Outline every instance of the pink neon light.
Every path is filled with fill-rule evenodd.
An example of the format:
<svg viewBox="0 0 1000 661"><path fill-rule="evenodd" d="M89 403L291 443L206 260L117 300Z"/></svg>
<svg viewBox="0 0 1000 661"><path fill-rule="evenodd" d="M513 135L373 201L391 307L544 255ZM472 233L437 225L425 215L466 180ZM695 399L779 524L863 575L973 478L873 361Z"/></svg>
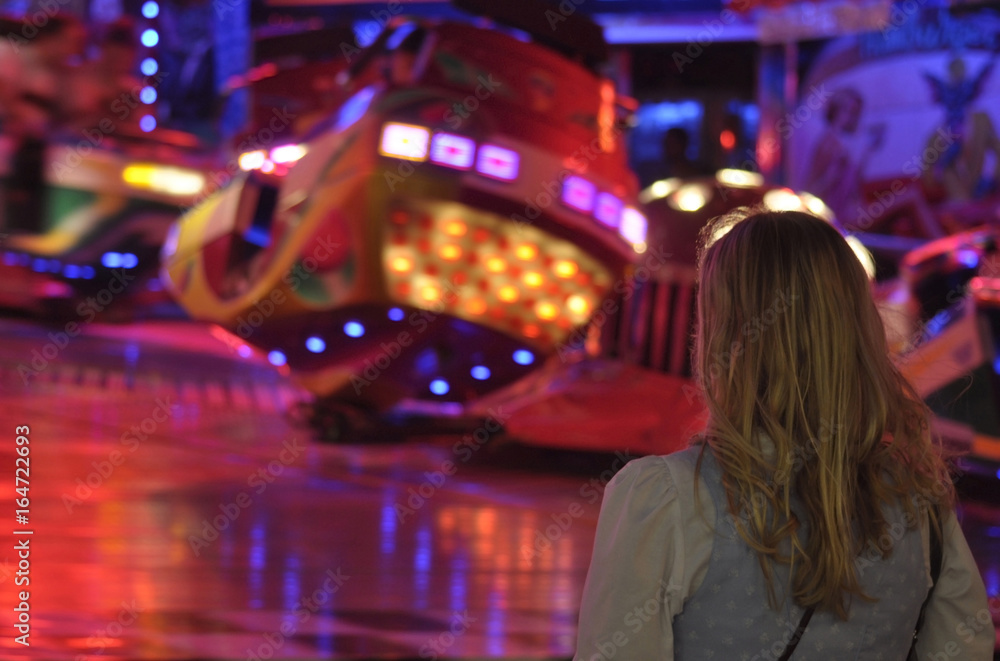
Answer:
<svg viewBox="0 0 1000 661"><path fill-rule="evenodd" d="M476 168L481 173L490 177L506 181L512 181L517 178L519 167L519 157L517 153L511 150L493 145L482 145L479 150Z"/></svg>
<svg viewBox="0 0 1000 661"><path fill-rule="evenodd" d="M588 181L578 176L570 176L565 181L563 186L562 197L563 202L569 206L583 212L590 212L593 208L596 191L596 187Z"/></svg>
<svg viewBox="0 0 1000 661"><path fill-rule="evenodd" d="M598 194L594 214L598 221L607 226L612 228L616 228L620 225L623 202L613 195L607 192Z"/></svg>
<svg viewBox="0 0 1000 661"><path fill-rule="evenodd" d="M467 170L472 166L475 152L475 142L471 139L449 133L439 133L434 135L432 140L430 160L434 163L458 169Z"/></svg>

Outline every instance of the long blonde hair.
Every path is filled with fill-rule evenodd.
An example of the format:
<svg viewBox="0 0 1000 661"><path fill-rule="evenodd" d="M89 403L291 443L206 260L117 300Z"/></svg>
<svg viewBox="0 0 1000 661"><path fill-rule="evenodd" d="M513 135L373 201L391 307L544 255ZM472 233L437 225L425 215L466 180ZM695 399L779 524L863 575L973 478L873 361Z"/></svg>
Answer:
<svg viewBox="0 0 1000 661"><path fill-rule="evenodd" d="M892 553L890 526L881 506L901 503L912 523L930 503L952 507L954 493L947 466L929 433L929 410L891 361L882 321L871 295L868 277L851 247L833 225L805 213L742 208L713 221L702 232L694 362L696 378L704 394L709 416L704 438L720 466L737 532L757 553L769 587L770 604L775 607L773 563L791 564L790 593L798 606L828 610L846 619L852 595L869 601L860 584L855 561L863 550L875 547L884 558ZM809 524L807 537L797 533L800 523L790 507L793 492L801 499ZM932 511L932 525L940 526Z"/></svg>

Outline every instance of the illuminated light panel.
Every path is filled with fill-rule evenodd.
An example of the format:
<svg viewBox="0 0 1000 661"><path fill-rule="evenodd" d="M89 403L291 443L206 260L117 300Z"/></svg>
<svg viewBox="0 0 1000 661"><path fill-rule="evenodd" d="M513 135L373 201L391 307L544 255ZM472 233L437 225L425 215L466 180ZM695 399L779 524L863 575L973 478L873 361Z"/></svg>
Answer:
<svg viewBox="0 0 1000 661"><path fill-rule="evenodd" d="M801 192L798 197L804 202L807 209L815 215L829 222L833 222L835 218L834 212L819 198L807 192Z"/></svg>
<svg viewBox="0 0 1000 661"><path fill-rule="evenodd" d="M680 210L690 212L694 212L703 208L707 203L709 198L704 186L697 184L688 184L680 188L670 197L668 201L673 208Z"/></svg>
<svg viewBox="0 0 1000 661"><path fill-rule="evenodd" d="M483 299L477 298L473 298L468 301L466 305L466 310L473 315L480 315L486 312L487 308L487 304Z"/></svg>
<svg viewBox="0 0 1000 661"><path fill-rule="evenodd" d="M270 159L273 163L280 164L292 163L301 159L307 152L306 148L301 145L294 144L290 145L285 145L273 148L269 153Z"/></svg>
<svg viewBox="0 0 1000 661"><path fill-rule="evenodd" d="M492 273L501 273L506 270L507 266L506 261L499 257L492 257L486 260L486 269Z"/></svg>
<svg viewBox="0 0 1000 661"><path fill-rule="evenodd" d="M716 174L716 179L719 183L736 188L756 188L764 185L765 181L763 176L758 173L749 171L734 169L721 169Z"/></svg>
<svg viewBox="0 0 1000 661"><path fill-rule="evenodd" d="M646 218L642 213L635 209L630 207L623 212L621 226L619 229L621 236L633 244L640 244L645 245L648 224Z"/></svg>
<svg viewBox="0 0 1000 661"><path fill-rule="evenodd" d="M443 230L446 235L454 237L463 237L467 232L467 227L466 223L460 220L453 220L445 223Z"/></svg>
<svg viewBox="0 0 1000 661"><path fill-rule="evenodd" d="M266 160L266 153L262 150L256 150L258 151L247 152L240 155L238 159L238 164L242 171L251 171L262 167Z"/></svg>
<svg viewBox="0 0 1000 661"><path fill-rule="evenodd" d="M567 300L567 306L572 313L579 316L583 316L588 314L590 310L590 305L586 299L579 295L571 295Z"/></svg>
<svg viewBox="0 0 1000 661"><path fill-rule="evenodd" d="M480 146L476 166L478 172L492 178L504 181L512 181L516 179L519 171L519 157L517 152L494 145L487 144Z"/></svg>
<svg viewBox="0 0 1000 661"><path fill-rule="evenodd" d="M394 257L390 263L390 268L397 273L406 273L412 270L414 265L413 260L407 257Z"/></svg>
<svg viewBox="0 0 1000 661"><path fill-rule="evenodd" d="M324 351L326 347L326 342L317 336L308 337L305 343L307 350L313 353L320 353Z"/></svg>
<svg viewBox="0 0 1000 661"><path fill-rule="evenodd" d="M488 367L481 365L476 365L469 371L472 377L477 380L485 380L489 379L491 375L491 371Z"/></svg>
<svg viewBox="0 0 1000 661"><path fill-rule="evenodd" d="M396 123L387 123L383 128L379 149L380 155L414 161L423 161L427 160L430 137L430 131L426 128L419 126Z"/></svg>
<svg viewBox="0 0 1000 661"><path fill-rule="evenodd" d="M435 302L441 299L441 291L439 287L432 285L428 285L421 288L420 294L422 299L427 302Z"/></svg>
<svg viewBox="0 0 1000 661"><path fill-rule="evenodd" d="M518 258L523 261L529 261L535 259L538 254L538 250L536 246L529 244L523 244L516 247L515 253Z"/></svg>
<svg viewBox="0 0 1000 661"><path fill-rule="evenodd" d="M540 302L535 307L535 313L541 320L550 321L554 319L558 316L559 310L557 306L549 302Z"/></svg>
<svg viewBox="0 0 1000 661"><path fill-rule="evenodd" d="M657 181L640 193L640 202L647 203L659 199L665 198L679 188L682 181L678 178L670 178Z"/></svg>
<svg viewBox="0 0 1000 661"><path fill-rule="evenodd" d="M356 321L349 321L343 326L344 333L348 336L354 338L361 338L365 333L365 329L364 325Z"/></svg>
<svg viewBox="0 0 1000 661"><path fill-rule="evenodd" d="M594 207L596 193L596 189L595 185L583 178L576 176L570 176L564 181L562 193L562 200L564 204L585 213L591 212Z"/></svg>
<svg viewBox="0 0 1000 661"><path fill-rule="evenodd" d="M276 350L269 352L267 357L269 363L275 366L282 366L287 363L287 359L284 353L280 351Z"/></svg>
<svg viewBox="0 0 1000 661"><path fill-rule="evenodd" d="M390 320L398 322L404 319L405 315L404 311L400 308L392 308L388 311L387 315Z"/></svg>
<svg viewBox="0 0 1000 661"><path fill-rule="evenodd" d="M452 244L445 244L439 250L439 255L443 260L450 261L456 261L460 259L462 255L462 249L458 245Z"/></svg>
<svg viewBox="0 0 1000 661"><path fill-rule="evenodd" d="M431 146L430 161L436 164L460 170L469 170L473 165L475 150L475 142L469 138L447 133L436 133L432 139Z"/></svg>
<svg viewBox="0 0 1000 661"><path fill-rule="evenodd" d="M763 204L770 209L780 211L807 211L808 209L801 198L792 191L785 188L768 191L763 195Z"/></svg>
<svg viewBox="0 0 1000 661"><path fill-rule="evenodd" d="M129 185L171 195L191 195L196 194L204 188L205 178L201 173L186 169L153 165L138 164L125 167L122 173L122 179Z"/></svg>
<svg viewBox="0 0 1000 661"><path fill-rule="evenodd" d="M447 394L450 390L450 386L447 381L440 379L436 379L431 382L429 387L432 393L439 396Z"/></svg>
<svg viewBox="0 0 1000 661"><path fill-rule="evenodd" d="M537 272L528 272L523 277L523 281L526 286L533 288L541 287L544 281L542 274Z"/></svg>
<svg viewBox="0 0 1000 661"><path fill-rule="evenodd" d="M507 303L512 303L517 301L519 297L519 293L516 287L509 285L505 285L498 290L497 295L500 300Z"/></svg>
<svg viewBox="0 0 1000 661"><path fill-rule="evenodd" d="M553 270L556 275L561 278L568 279L574 277L577 273L579 269L575 261L568 260L559 260L553 265Z"/></svg>
<svg viewBox="0 0 1000 661"><path fill-rule="evenodd" d="M624 206L623 202L613 195L609 193L600 193L597 197L594 212L595 218L604 225L615 229L619 227L621 214Z"/></svg>

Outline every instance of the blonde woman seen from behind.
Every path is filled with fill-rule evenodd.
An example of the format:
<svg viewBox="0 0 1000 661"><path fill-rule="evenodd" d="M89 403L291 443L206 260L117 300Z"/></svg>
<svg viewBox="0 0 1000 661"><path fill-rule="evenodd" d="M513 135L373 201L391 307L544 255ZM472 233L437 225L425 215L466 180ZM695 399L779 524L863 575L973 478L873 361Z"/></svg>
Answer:
<svg viewBox="0 0 1000 661"><path fill-rule="evenodd" d="M954 512L954 493L946 465L929 434L929 411L892 363L866 274L850 246L832 225L805 213L742 209L714 221L703 231L694 366L709 414L705 431L688 449L668 456L650 456L629 463L607 486L580 612L577 660L742 660L747 661L861 659L903 661L909 654L919 614L932 582L931 538L940 539L940 568L915 645L919 659L991 660L995 639L984 586Z"/></svg>

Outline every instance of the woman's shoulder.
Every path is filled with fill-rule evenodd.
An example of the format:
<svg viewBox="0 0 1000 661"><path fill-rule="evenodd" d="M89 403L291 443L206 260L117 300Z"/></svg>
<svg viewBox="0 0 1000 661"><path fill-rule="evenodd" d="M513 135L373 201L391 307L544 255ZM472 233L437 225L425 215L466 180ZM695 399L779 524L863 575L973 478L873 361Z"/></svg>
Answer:
<svg viewBox="0 0 1000 661"><path fill-rule="evenodd" d="M630 461L617 473L608 486L615 490L638 491L658 496L679 491L683 493L689 490L693 484L696 467L702 451L701 446L693 446L668 455L649 455Z"/></svg>

